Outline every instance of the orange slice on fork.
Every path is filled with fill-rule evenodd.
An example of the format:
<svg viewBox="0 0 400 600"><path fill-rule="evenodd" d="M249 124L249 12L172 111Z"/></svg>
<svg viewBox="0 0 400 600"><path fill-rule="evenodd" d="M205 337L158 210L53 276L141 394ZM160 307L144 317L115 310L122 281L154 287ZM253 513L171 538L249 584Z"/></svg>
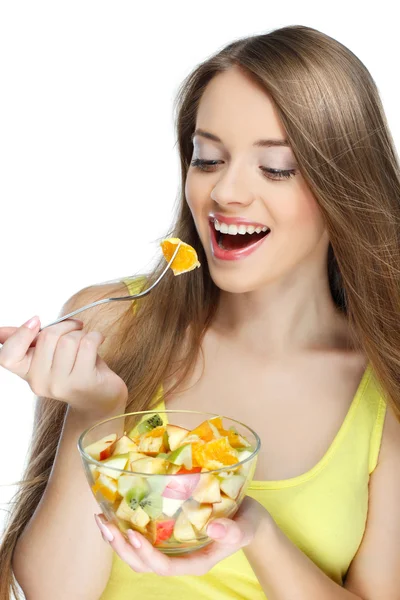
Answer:
<svg viewBox="0 0 400 600"><path fill-rule="evenodd" d="M193 247L177 238L168 238L163 240L160 244L164 256L169 263L176 249L177 245L181 242L177 255L171 265L171 268L175 276L192 270L201 266L196 252Z"/></svg>

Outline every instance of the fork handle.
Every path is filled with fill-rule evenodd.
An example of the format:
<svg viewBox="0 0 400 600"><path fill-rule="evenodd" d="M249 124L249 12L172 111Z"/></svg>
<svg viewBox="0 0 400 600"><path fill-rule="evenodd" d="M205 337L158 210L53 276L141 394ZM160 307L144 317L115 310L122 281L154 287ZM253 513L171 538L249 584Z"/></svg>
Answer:
<svg viewBox="0 0 400 600"><path fill-rule="evenodd" d="M86 306L80 308L68 314L63 316L39 329L38 334L44 329L51 326L61 322L92 307L114 301L127 300L131 300L135 299L140 298L148 294L161 280L167 271L174 260L179 250L179 248L182 242L179 241L178 245L165 269L159 277L149 288L138 294L125 296L121 297L102 299L94 302Z"/></svg>

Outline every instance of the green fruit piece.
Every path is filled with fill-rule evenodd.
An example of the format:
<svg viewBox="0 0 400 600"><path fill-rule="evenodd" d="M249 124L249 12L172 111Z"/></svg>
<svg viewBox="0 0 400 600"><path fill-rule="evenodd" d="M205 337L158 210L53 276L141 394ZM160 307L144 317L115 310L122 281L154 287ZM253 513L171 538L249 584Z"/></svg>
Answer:
<svg viewBox="0 0 400 600"><path fill-rule="evenodd" d="M169 454L168 459L170 462L176 465L182 465L189 470L193 469L192 468L192 444L187 444L182 446L181 446Z"/></svg>
<svg viewBox="0 0 400 600"><path fill-rule="evenodd" d="M156 414L151 417L141 422L138 426L137 430L139 434L142 434L150 431L154 429L159 426L163 426L163 422L161 418L158 414Z"/></svg>
<svg viewBox="0 0 400 600"><path fill-rule="evenodd" d="M119 478L117 483L118 491L121 496L125 497L128 491L132 489L145 490L149 493L150 491L148 484L145 478L136 475L132 475L122 474Z"/></svg>
<svg viewBox="0 0 400 600"><path fill-rule="evenodd" d="M149 494L149 487L145 479L138 477L138 480L134 487L132 487L126 492L125 496L125 500L129 507L134 510L139 506L141 501Z"/></svg>
<svg viewBox="0 0 400 600"><path fill-rule="evenodd" d="M160 458L169 459L169 454L165 453L158 453L156 456L156 458Z"/></svg>
<svg viewBox="0 0 400 600"><path fill-rule="evenodd" d="M160 494L155 493L151 493L143 499L140 503L140 507L146 512L151 519L157 519L162 513L162 498Z"/></svg>
<svg viewBox="0 0 400 600"><path fill-rule="evenodd" d="M147 479L147 483L150 487L150 492L154 492L161 495L165 488L168 483L168 478L163 475L153 475Z"/></svg>

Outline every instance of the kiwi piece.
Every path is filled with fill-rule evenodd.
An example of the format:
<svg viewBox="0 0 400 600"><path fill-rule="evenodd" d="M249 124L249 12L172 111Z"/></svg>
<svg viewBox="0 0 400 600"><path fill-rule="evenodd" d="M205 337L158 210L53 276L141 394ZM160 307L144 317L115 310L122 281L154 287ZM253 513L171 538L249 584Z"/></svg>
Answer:
<svg viewBox="0 0 400 600"><path fill-rule="evenodd" d="M162 498L159 494L155 493L151 493L143 499L140 503L141 508L148 514L151 519L157 519L162 513L162 509L163 503Z"/></svg>
<svg viewBox="0 0 400 600"><path fill-rule="evenodd" d="M128 490L125 495L125 501L133 511L139 506L141 501L148 495L149 491L149 486L144 479L142 484L138 478L138 484Z"/></svg>
<svg viewBox="0 0 400 600"><path fill-rule="evenodd" d="M149 418L141 422L138 426L137 430L139 434L142 434L148 432L157 427L163 425L163 422L161 418L157 413Z"/></svg>
<svg viewBox="0 0 400 600"><path fill-rule="evenodd" d="M122 474L118 479L117 486L119 494L124 498L129 490L137 490L148 493L150 492L148 482L145 478L135 475Z"/></svg>

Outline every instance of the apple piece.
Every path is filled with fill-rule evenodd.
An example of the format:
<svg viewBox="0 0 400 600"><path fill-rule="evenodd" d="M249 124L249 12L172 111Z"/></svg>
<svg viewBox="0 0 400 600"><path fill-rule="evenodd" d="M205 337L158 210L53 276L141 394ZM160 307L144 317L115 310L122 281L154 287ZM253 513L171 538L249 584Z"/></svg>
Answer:
<svg viewBox="0 0 400 600"><path fill-rule="evenodd" d="M153 545L156 545L160 543L169 539L172 535L175 523L175 519L173 519L151 521L149 525L149 529L150 539Z"/></svg>
<svg viewBox="0 0 400 600"><path fill-rule="evenodd" d="M116 445L114 450L114 454L122 454L126 453L130 451L138 451L138 447L136 443L130 438L126 435L122 435L116 442Z"/></svg>
<svg viewBox="0 0 400 600"><path fill-rule="evenodd" d="M167 473L170 474L175 474L179 472L181 468L181 466L180 465L176 465L170 462L167 468Z"/></svg>
<svg viewBox="0 0 400 600"><path fill-rule="evenodd" d="M117 469L125 469L128 462L128 454L123 455L115 455L103 461L104 466L98 467L98 471L114 479L118 479L120 477L121 473L112 469L106 467L113 467Z"/></svg>
<svg viewBox="0 0 400 600"><path fill-rule="evenodd" d="M100 461L110 457L115 447L117 437L117 433L113 433L100 439L100 440L89 445L84 448L84 451L95 460Z"/></svg>
<svg viewBox="0 0 400 600"><path fill-rule="evenodd" d="M150 489L148 485L148 480L144 478L137 475L122 474L118 479L117 487L119 494L124 497L126 496L127 492L133 488L137 489L141 489L145 490L146 494L150 492Z"/></svg>
<svg viewBox="0 0 400 600"><path fill-rule="evenodd" d="M204 472L199 475L200 480L196 488L192 493L192 497L200 503L208 503L212 504L215 502L220 502L221 500L220 486L219 481L214 475Z"/></svg>
<svg viewBox="0 0 400 600"><path fill-rule="evenodd" d="M179 426L167 424L166 426L166 430L168 437L168 444L171 451L174 451L188 434L189 430L186 429Z"/></svg>
<svg viewBox="0 0 400 600"><path fill-rule="evenodd" d="M131 451L128 453L129 457L129 463L133 462L142 458L148 458L146 454L138 452L132 451Z"/></svg>
<svg viewBox="0 0 400 600"><path fill-rule="evenodd" d="M239 495L241 489L246 479L243 475L237 475L235 474L230 477L224 478L220 478L220 488L226 495L235 500Z"/></svg>
<svg viewBox="0 0 400 600"><path fill-rule="evenodd" d="M123 520L131 522L130 521L131 517L135 510L131 508L124 498L123 498L120 503L118 508L115 513L117 517Z"/></svg>
<svg viewBox="0 0 400 600"><path fill-rule="evenodd" d="M132 471L141 473L152 474L163 474L167 472L167 467L168 463L165 459L154 457L147 457L131 462L130 466Z"/></svg>
<svg viewBox="0 0 400 600"><path fill-rule="evenodd" d="M238 467L238 470L242 475L247 476L253 464L253 461L248 461ZM240 451L238 450L239 455L238 462L240 462L244 460L253 454L253 451L245 450Z"/></svg>
<svg viewBox="0 0 400 600"><path fill-rule="evenodd" d="M90 463L87 463L92 475L94 482L98 478L99 474L98 469L97 471L97 466L94 465Z"/></svg>
<svg viewBox="0 0 400 600"><path fill-rule="evenodd" d="M212 513L211 518L228 517L236 511L237 507L237 503L231 498L221 493L221 501L212 505Z"/></svg>
<svg viewBox="0 0 400 600"><path fill-rule="evenodd" d="M215 439L221 438L222 436L215 425L210 421L207 421L208 424L213 434Z"/></svg>
<svg viewBox="0 0 400 600"><path fill-rule="evenodd" d="M101 473L94 484L91 487L93 493L97 500L97 493L100 492L104 498L108 500L112 503L116 500L117 496L117 486L115 480L111 478L106 475Z"/></svg>
<svg viewBox="0 0 400 600"><path fill-rule="evenodd" d="M203 527L199 529L199 533L203 535L208 535L206 530L209 523L212 520L223 517L230 518L236 513L238 506L236 502L227 496L221 493L221 501L212 505L212 513L210 518Z"/></svg>
<svg viewBox="0 0 400 600"><path fill-rule="evenodd" d="M212 513L213 507L209 504L201 504L192 498L186 501L182 506L182 510L191 524L195 526L199 530L205 526L209 519Z"/></svg>
<svg viewBox="0 0 400 600"><path fill-rule="evenodd" d="M134 510L130 520L131 523L135 529L142 533L147 533L146 529L146 525L150 522L150 516L145 512L141 506L140 506Z"/></svg>
<svg viewBox="0 0 400 600"><path fill-rule="evenodd" d="M184 513L180 512L175 522L173 533L177 541L193 541L197 539L196 533L191 524Z"/></svg>
<svg viewBox="0 0 400 600"><path fill-rule="evenodd" d="M165 427L161 426L154 429L146 434L141 436L139 440L139 451L147 453L148 455L152 455L156 456L158 453L163 452L167 449L164 441Z"/></svg>
<svg viewBox="0 0 400 600"><path fill-rule="evenodd" d="M175 514L183 504L185 500L181 499L170 498L163 496L162 501L163 501L162 508L162 512L167 516L171 517L175 515Z"/></svg>
<svg viewBox="0 0 400 600"><path fill-rule="evenodd" d="M187 500L192 495L193 491L198 484L200 477L200 473L196 473L192 475L173 476L169 477L168 482L162 494L164 497L169 498L183 500Z"/></svg>
<svg viewBox="0 0 400 600"><path fill-rule="evenodd" d="M181 440L181 442L179 442L178 446L194 443L204 443L204 442L198 435L194 434L190 434Z"/></svg>
<svg viewBox="0 0 400 600"><path fill-rule="evenodd" d="M182 446L181 446L169 454L168 460L172 463L178 465L184 465L188 470L192 469L192 444L187 444Z"/></svg>
<svg viewBox="0 0 400 600"><path fill-rule="evenodd" d="M193 467L189 470L187 469L183 466L181 466L177 472L177 473L182 474L190 474L197 473L201 472L202 468L200 467Z"/></svg>
<svg viewBox="0 0 400 600"><path fill-rule="evenodd" d="M225 471L220 471L217 475L218 478L221 479L228 478L234 475L235 474L235 470L223 470Z"/></svg>

